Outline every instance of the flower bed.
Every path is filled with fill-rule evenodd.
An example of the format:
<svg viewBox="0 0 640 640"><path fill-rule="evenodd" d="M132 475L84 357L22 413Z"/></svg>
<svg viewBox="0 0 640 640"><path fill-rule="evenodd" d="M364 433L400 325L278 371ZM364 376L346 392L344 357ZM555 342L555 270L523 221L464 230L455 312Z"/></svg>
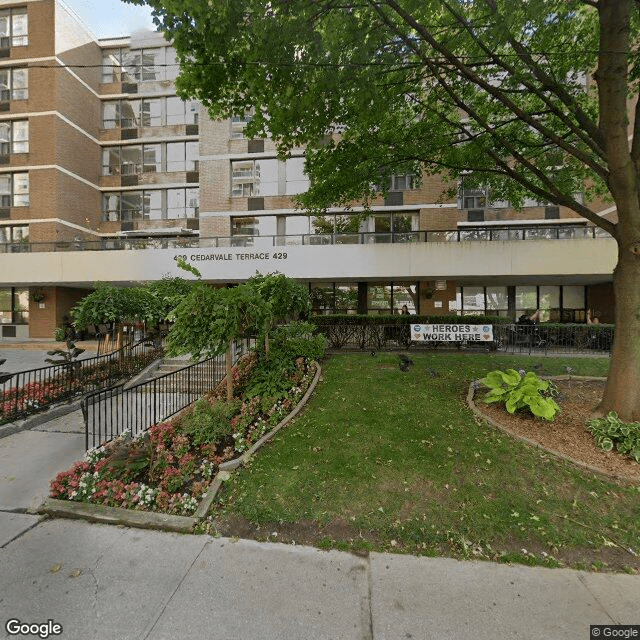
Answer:
<svg viewBox="0 0 640 640"><path fill-rule="evenodd" d="M0 394L0 425L17 420L38 412L51 405L99 388L103 388L123 377L135 374L160 356L161 351L154 349L138 355L121 358L115 358L83 367L82 361L77 361L68 367L58 367L50 378L44 381L30 382L20 387L14 387Z"/></svg>
<svg viewBox="0 0 640 640"><path fill-rule="evenodd" d="M224 383L172 420L155 425L134 440L126 432L118 439L87 453L86 459L73 465L70 469L59 474L51 484L51 498L148 511L155 511L176 515L192 515L206 492L221 463L233 459L245 451L289 414L309 388L315 372L315 366L298 357L294 372L287 376L287 392L278 398L240 396L228 404L224 398ZM241 394L255 366L256 356L252 354L241 361L233 370L234 388Z"/></svg>

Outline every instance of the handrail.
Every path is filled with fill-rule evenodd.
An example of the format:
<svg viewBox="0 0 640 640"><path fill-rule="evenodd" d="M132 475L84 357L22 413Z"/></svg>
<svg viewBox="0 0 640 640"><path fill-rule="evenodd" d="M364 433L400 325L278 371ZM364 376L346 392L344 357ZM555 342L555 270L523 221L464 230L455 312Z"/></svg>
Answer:
<svg viewBox="0 0 640 640"><path fill-rule="evenodd" d="M465 227L448 230L429 230L394 232L357 232L278 235L240 235L225 237L176 236L172 237L115 237L96 240L76 240L72 241L0 243L0 253L18 253L166 249L254 247L272 247L286 250L286 246L353 244L361 245L399 243L490 241L563 240L609 238L613 237L598 226L567 225L491 226L469 228Z"/></svg>

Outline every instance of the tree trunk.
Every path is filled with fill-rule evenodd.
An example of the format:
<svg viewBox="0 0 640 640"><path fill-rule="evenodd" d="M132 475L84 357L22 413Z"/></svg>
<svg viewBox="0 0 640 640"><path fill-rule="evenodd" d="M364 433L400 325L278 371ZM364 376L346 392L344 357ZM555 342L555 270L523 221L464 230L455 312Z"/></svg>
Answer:
<svg viewBox="0 0 640 640"><path fill-rule="evenodd" d="M233 352L232 343L231 343L226 353L225 361L226 371L226 375L227 401L230 403L233 399L233 379L232 375L233 359Z"/></svg>
<svg viewBox="0 0 640 640"><path fill-rule="evenodd" d="M610 411L616 411L622 420L628 422L640 420L640 257L633 252L626 243L619 243L619 256L618 263L614 271L615 317L615 336L611 359L610 370L602 400L594 412L594 416L604 416Z"/></svg>

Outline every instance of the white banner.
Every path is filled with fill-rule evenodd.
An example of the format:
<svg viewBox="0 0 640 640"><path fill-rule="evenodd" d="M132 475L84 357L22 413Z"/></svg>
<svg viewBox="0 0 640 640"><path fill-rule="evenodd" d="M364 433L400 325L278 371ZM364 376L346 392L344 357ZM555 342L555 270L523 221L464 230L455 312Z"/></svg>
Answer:
<svg viewBox="0 0 640 640"><path fill-rule="evenodd" d="M453 342L473 341L488 342L493 341L493 325L448 324L411 324L411 339L418 342L422 341Z"/></svg>

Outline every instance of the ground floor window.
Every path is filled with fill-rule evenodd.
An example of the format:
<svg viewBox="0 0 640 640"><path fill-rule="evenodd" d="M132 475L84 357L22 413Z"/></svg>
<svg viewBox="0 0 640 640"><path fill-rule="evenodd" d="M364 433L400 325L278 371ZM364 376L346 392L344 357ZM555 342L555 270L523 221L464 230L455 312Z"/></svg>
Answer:
<svg viewBox="0 0 640 640"><path fill-rule="evenodd" d="M13 287L0 288L0 324L28 324L29 314L29 294L27 289L21 289Z"/></svg>
<svg viewBox="0 0 640 640"><path fill-rule="evenodd" d="M312 313L317 314L329 314L333 313L346 314L356 314L358 311L358 283L322 282L310 284L310 292L312 303Z"/></svg>
<svg viewBox="0 0 640 640"><path fill-rule="evenodd" d="M352 283L326 282L310 283L310 290L312 305L312 313L317 314L343 313L352 314L358 313L379 314L400 314L405 304L410 314L417 314L419 283L412 282L370 282Z"/></svg>
<svg viewBox="0 0 640 640"><path fill-rule="evenodd" d="M521 316L533 314L536 310L540 310L540 322L586 322L586 296L585 285L518 285L516 286L466 286L457 288L456 301L450 304L450 310L460 315L477 315L475 314L511 317L514 321Z"/></svg>

